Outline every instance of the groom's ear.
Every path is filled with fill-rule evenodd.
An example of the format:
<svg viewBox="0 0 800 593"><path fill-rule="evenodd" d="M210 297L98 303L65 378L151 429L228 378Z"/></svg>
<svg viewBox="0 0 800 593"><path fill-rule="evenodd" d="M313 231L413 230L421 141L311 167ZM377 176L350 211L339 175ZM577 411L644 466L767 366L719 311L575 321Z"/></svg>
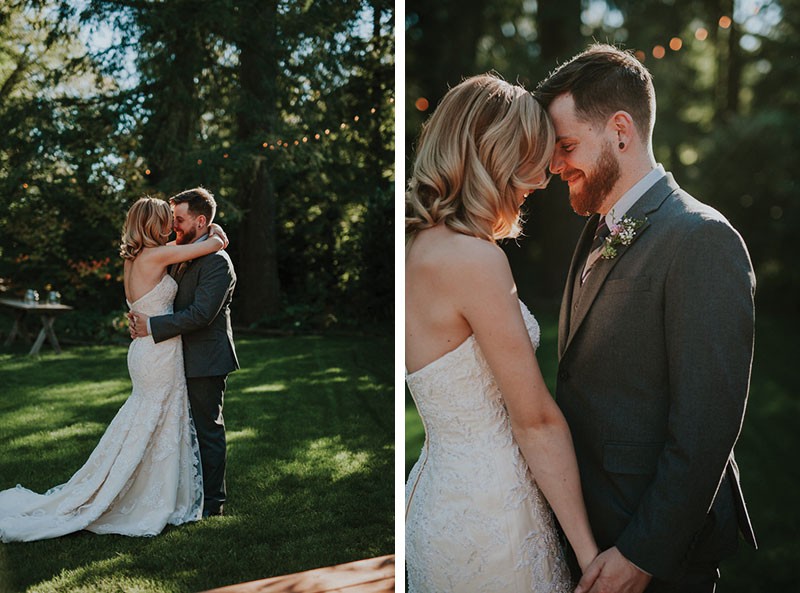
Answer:
<svg viewBox="0 0 800 593"><path fill-rule="evenodd" d="M201 214L197 216L197 223L200 228L207 228L208 224L206 216L202 214Z"/></svg>
<svg viewBox="0 0 800 593"><path fill-rule="evenodd" d="M632 137L636 132L635 126L632 118L630 114L623 110L621 110L614 113L609 120L609 126L611 129L612 135L615 136L616 140L626 145L631 141Z"/></svg>

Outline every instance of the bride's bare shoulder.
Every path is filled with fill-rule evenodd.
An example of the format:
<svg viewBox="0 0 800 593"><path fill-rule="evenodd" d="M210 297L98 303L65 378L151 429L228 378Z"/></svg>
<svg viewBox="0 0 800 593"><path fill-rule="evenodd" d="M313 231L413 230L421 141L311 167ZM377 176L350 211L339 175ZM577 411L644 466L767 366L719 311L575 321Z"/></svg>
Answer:
<svg viewBox="0 0 800 593"><path fill-rule="evenodd" d="M430 275L444 279L448 277L464 278L475 276L492 275L509 269L506 255L499 246L490 241L456 232L441 225L418 233L406 254L406 274Z"/></svg>

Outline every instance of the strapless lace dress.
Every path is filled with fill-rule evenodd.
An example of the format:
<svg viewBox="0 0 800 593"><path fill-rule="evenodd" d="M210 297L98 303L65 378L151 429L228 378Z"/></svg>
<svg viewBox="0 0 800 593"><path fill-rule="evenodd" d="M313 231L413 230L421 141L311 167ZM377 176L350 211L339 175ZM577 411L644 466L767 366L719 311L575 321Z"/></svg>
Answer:
<svg viewBox="0 0 800 593"><path fill-rule="evenodd" d="M568 593L573 589L550 509L532 478L525 461L512 435L509 417L497 385L474 337L470 336L464 343L420 370L406 375L407 383L425 427L426 440L420 457L410 473L406 486L406 565L409 593ZM527 309L520 303L526 325L534 347L538 347L540 330L537 322Z"/></svg>
<svg viewBox="0 0 800 593"><path fill-rule="evenodd" d="M47 539L82 530L103 534L111 533L132 536L152 536L160 533L167 524L175 525L201 519L203 499L202 477L198 445L188 406L181 338L177 337L157 344L149 336L132 341L128 353L128 366L132 382L132 393L113 419L86 463L65 483L38 494L20 486L0 492L0 540L5 542ZM167 274L151 291L129 306L149 316L171 313L178 284Z"/></svg>

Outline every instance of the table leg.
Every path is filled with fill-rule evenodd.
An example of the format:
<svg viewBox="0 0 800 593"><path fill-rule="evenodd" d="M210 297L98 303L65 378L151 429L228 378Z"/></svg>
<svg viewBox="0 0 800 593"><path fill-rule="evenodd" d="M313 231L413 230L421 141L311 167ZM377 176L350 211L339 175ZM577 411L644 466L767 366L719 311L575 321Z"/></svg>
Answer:
<svg viewBox="0 0 800 593"><path fill-rule="evenodd" d="M41 319L43 327L40 331L36 340L29 354L31 355L38 354L44 342L45 338L47 338L57 354L61 354L61 350L53 329L53 325L55 320L55 316L42 315Z"/></svg>
<svg viewBox="0 0 800 593"><path fill-rule="evenodd" d="M29 342L29 337L25 325L26 310L15 311L15 319L11 330L4 344L7 347L11 345L15 339L19 336L27 342Z"/></svg>
<svg viewBox="0 0 800 593"><path fill-rule="evenodd" d="M47 333L48 338L52 347L57 354L61 354L61 349L59 344L55 333L53 328L55 319L55 316L43 316L42 319L43 324Z"/></svg>

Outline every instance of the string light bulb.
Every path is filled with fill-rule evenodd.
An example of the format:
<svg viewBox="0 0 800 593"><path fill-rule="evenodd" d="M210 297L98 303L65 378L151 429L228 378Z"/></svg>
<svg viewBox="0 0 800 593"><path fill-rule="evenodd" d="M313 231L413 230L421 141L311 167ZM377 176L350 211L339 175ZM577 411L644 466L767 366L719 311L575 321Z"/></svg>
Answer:
<svg viewBox="0 0 800 593"><path fill-rule="evenodd" d="M299 139L295 139L291 141L284 141L280 138L274 143L270 143L268 139L261 143L262 148L272 150L279 149L283 147L287 148L292 145L297 146L301 143L308 143L311 138L310 134ZM317 132L313 134L313 140L320 140L323 134L329 136L332 132L331 128L326 128L323 133ZM339 127L342 131L348 128L348 122L341 122ZM378 108L373 107L369 109L370 114L374 114L378 112ZM352 117L354 122L359 122L361 118L358 114ZM223 159L228 159L231 155L226 152L222 154ZM197 159L195 163L199 166L203 164L203 159ZM145 170L145 175L151 176L152 172L149 168ZM391 97L386 100L390 104L394 104L394 98ZM27 189L27 183L22 186Z"/></svg>

